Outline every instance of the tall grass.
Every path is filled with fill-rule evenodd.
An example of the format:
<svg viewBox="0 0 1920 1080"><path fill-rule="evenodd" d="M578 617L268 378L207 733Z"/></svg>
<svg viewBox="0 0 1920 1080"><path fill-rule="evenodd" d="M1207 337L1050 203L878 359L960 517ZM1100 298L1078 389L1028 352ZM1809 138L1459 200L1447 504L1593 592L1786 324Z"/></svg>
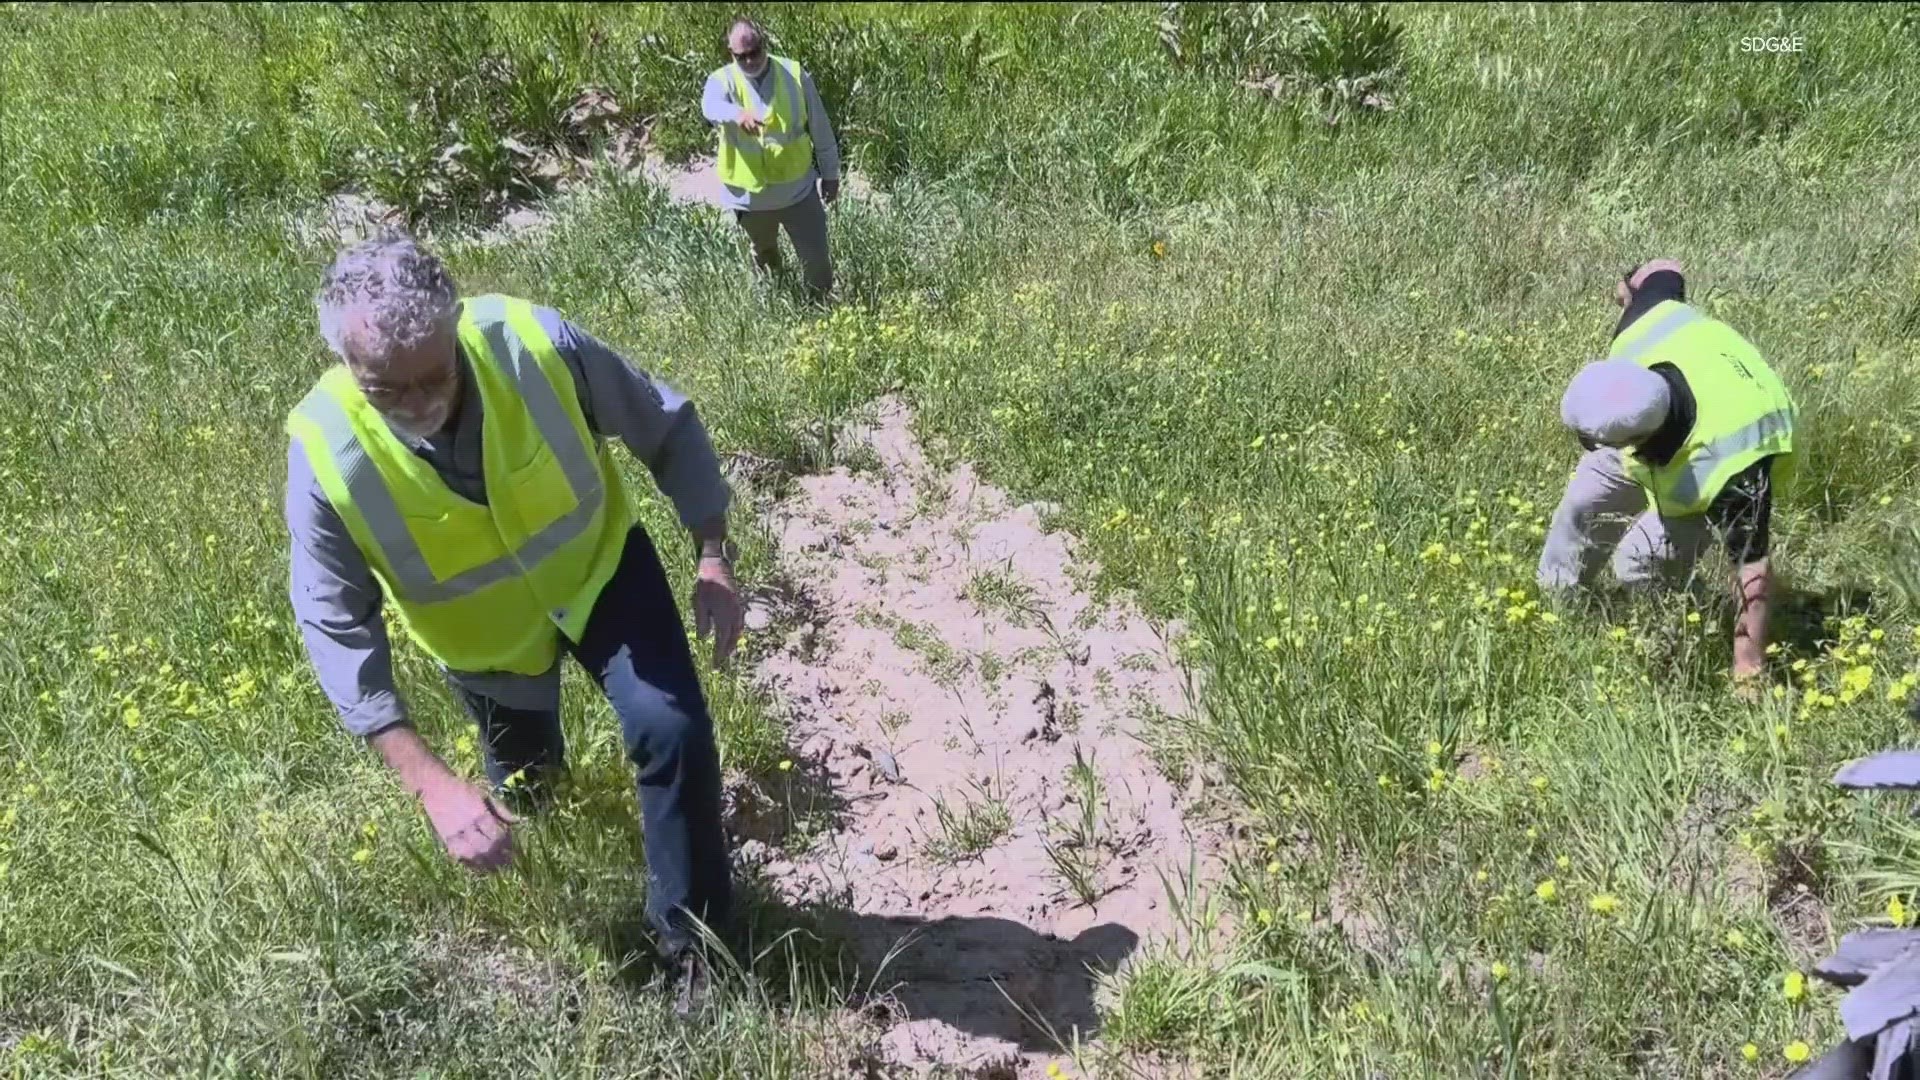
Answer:
<svg viewBox="0 0 1920 1080"><path fill-rule="evenodd" d="M566 200L552 233L489 247L457 228L508 192L541 188L497 141L561 145L565 104L589 85L607 87L673 157L704 144L694 104L730 8L340 6L0 8L0 347L9 381L0 416L0 1043L25 1072L387 1073L397 1068L802 1076L845 1041L829 1018L842 987L820 969L732 982L721 1017L678 1033L621 980L621 929L639 903L630 779L603 703L570 680L566 724L579 776L561 814L533 831L517 876L475 882L445 864L409 804L339 729L312 683L284 606L281 418L325 363L307 301L326 252L287 229L286 214L345 184L373 188L432 224L465 284L549 301L694 394L723 444L803 466L832 458L831 423L889 389L909 394L930 430L1021 495L1058 502L1113 584L1186 624L1207 691L1185 749L1227 771L1258 836L1227 896L1242 931L1209 953L1158 955L1114 997L1108 1028L1120 1048L1168 1050L1235 1074L1749 1075L1745 1042L1777 1073L1786 1042L1834 1038L1831 999L1786 1000L1780 978L1898 894L1914 905L1913 837L1898 808L1826 792L1836 762L1900 739L1916 617L1892 592L1892 539L1914 521L1915 413L1902 391L1920 355L1919 131L1899 95L1920 75L1908 7L1394 6L1392 108L1326 109L1344 69L1305 62L1328 9L1235 4L1217 39L1318 20L1271 52L1168 50L1163 5L766 6L777 45L815 69L854 162L890 195L834 214L848 304L823 320L751 288L727 222L624 180ZM1776 522L1776 561L1795 598L1779 614L1781 696L1748 710L1725 696L1728 619L1716 576L1691 595L1557 613L1539 607L1530 567L1575 450L1554 416L1563 381L1606 342L1618 272L1657 253L1687 262L1696 299L1752 337L1800 399L1808 459ZM782 758L781 733L738 677L709 671L729 766L755 772ZM471 770L471 735L411 650L401 672L423 726ZM1802 56L1744 55L1741 36L1801 30ZM1294 94L1237 87L1276 70L1303 75ZM469 147L456 183L436 163L455 142ZM671 512L647 498L645 520L664 535Z"/></svg>

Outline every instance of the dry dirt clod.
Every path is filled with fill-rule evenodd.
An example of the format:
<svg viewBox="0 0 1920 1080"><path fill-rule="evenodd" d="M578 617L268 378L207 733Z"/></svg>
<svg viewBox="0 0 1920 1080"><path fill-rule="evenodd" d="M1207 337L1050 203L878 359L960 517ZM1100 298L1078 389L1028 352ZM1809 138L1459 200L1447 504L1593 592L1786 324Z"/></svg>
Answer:
<svg viewBox="0 0 1920 1080"><path fill-rule="evenodd" d="M1042 680L1032 702L1041 709L1042 723L1038 730L1039 736L1050 744L1057 741L1060 736L1057 723L1056 693L1050 682Z"/></svg>
<svg viewBox="0 0 1920 1080"><path fill-rule="evenodd" d="M872 763L875 768L889 783L900 784L904 782L903 774L894 755L885 749L862 744L857 746L855 752Z"/></svg>

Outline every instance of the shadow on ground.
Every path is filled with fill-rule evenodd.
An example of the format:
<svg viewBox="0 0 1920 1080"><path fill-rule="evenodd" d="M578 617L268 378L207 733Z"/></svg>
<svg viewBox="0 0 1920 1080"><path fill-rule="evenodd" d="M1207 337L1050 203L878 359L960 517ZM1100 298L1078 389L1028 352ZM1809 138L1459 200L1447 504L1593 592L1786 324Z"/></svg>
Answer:
<svg viewBox="0 0 1920 1080"><path fill-rule="evenodd" d="M780 1003L820 994L886 1026L934 1020L968 1035L1012 1044L1025 1052L1047 1052L1098 1033L1096 991L1101 976L1115 972L1140 943L1136 932L1113 922L1089 928L1071 940L1040 933L1016 921L997 917L926 918L859 914L827 903L797 908L781 901L757 874L736 875L737 926L724 943L730 957L714 961L721 981L752 979L752 990ZM658 993L664 972L637 901L604 924L599 939L623 984L635 992Z"/></svg>
<svg viewBox="0 0 1920 1080"><path fill-rule="evenodd" d="M1773 600L1769 631L1772 640L1779 642L1784 653L1790 656L1811 656L1820 652L1822 645L1837 638L1837 633L1827 620L1872 613L1877 598L1863 588L1851 585L1841 585L1818 591L1807 590L1788 585L1778 587L1778 594Z"/></svg>

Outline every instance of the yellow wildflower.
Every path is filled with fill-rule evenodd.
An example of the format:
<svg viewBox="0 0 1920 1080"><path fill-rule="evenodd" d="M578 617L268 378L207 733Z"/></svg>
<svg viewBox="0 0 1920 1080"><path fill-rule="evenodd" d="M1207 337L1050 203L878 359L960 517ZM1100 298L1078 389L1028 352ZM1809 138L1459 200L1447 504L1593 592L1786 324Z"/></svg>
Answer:
<svg viewBox="0 0 1920 1080"><path fill-rule="evenodd" d="M1615 895L1602 893L1592 897L1589 902L1589 907L1593 912L1605 916L1614 915L1620 903Z"/></svg>
<svg viewBox="0 0 1920 1080"><path fill-rule="evenodd" d="M1544 903L1551 903L1556 900L1558 893L1557 883L1550 878L1542 881L1536 886L1535 893L1537 898Z"/></svg>
<svg viewBox="0 0 1920 1080"><path fill-rule="evenodd" d="M1511 975L1511 969L1507 964L1501 961L1494 961L1490 966L1489 973L1495 981L1503 981Z"/></svg>
<svg viewBox="0 0 1920 1080"><path fill-rule="evenodd" d="M1726 944L1737 949L1746 947L1747 939L1743 932L1736 929L1728 931L1725 937Z"/></svg>
<svg viewBox="0 0 1920 1080"><path fill-rule="evenodd" d="M1805 977L1801 972L1795 971L1785 974L1782 985L1782 993L1787 1001L1798 1001L1804 998L1806 994Z"/></svg>
<svg viewBox="0 0 1920 1080"><path fill-rule="evenodd" d="M1796 1064L1803 1063L1809 1059L1811 1052L1810 1047L1804 1041L1796 1040L1785 1047L1783 1051L1784 1056L1788 1062Z"/></svg>
<svg viewBox="0 0 1920 1080"><path fill-rule="evenodd" d="M1741 1049L1741 1054L1744 1059L1749 1062L1754 1062L1758 1060L1759 1054L1759 1048L1753 1043L1750 1042L1743 1045Z"/></svg>
<svg viewBox="0 0 1920 1080"><path fill-rule="evenodd" d="M1907 926L1908 912L1901 898L1897 895L1889 898L1886 907L1887 915L1896 927L1902 927Z"/></svg>

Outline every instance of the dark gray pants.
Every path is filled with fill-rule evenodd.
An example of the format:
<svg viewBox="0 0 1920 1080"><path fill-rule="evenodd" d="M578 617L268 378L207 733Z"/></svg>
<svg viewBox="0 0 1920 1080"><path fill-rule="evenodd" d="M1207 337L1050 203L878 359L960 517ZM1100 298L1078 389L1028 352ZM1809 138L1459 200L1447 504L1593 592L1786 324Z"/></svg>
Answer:
<svg viewBox="0 0 1920 1080"><path fill-rule="evenodd" d="M774 210L734 212L735 220L746 234L750 243L754 265L762 271L774 271L782 268L783 262L778 233L784 228L802 266L805 284L812 294L823 297L831 291L833 284L833 270L828 243L828 224L824 206L816 190L790 206Z"/></svg>
<svg viewBox="0 0 1920 1080"><path fill-rule="evenodd" d="M600 686L620 723L625 750L636 770L646 868L649 880L646 908L661 951L669 955L698 942L689 916L698 917L720 934L730 930L732 886L729 854L721 819L721 773L712 722L671 586L648 533L636 524L628 534L619 568L603 589L579 642L563 642L567 650ZM454 683L463 705L478 725L485 772L496 787L522 769L528 797L521 809L531 809L545 800L566 756L557 699L544 709L511 708Z"/></svg>

